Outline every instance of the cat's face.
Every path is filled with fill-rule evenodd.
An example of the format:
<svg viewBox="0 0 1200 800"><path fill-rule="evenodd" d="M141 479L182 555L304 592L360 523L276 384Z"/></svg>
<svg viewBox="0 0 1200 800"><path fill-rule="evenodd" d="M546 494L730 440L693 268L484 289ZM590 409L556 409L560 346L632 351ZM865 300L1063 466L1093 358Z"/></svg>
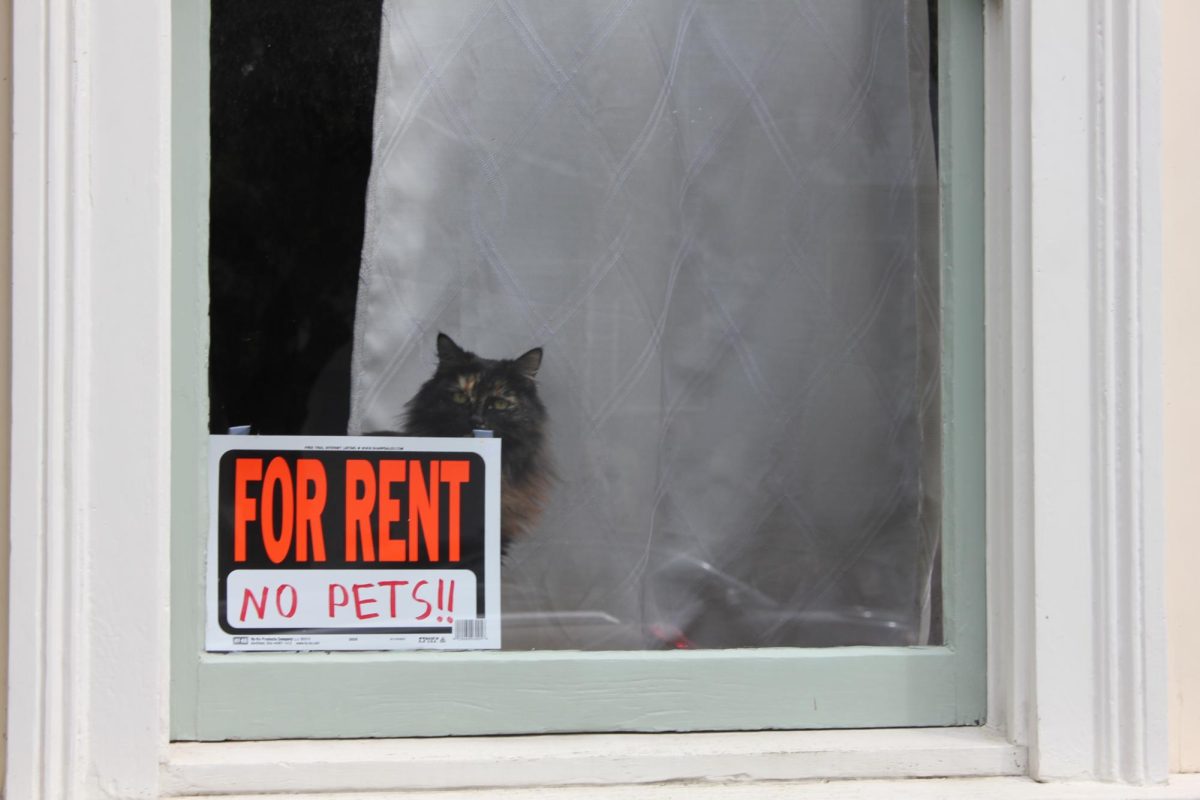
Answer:
<svg viewBox="0 0 1200 800"><path fill-rule="evenodd" d="M464 350L444 334L439 334L437 343L439 363L434 375L421 389L408 407L408 430L414 434L444 436L472 436L475 429L490 429L496 437L513 439L540 433L545 414L534 379L542 358L542 349L536 348L514 359L486 359Z"/></svg>

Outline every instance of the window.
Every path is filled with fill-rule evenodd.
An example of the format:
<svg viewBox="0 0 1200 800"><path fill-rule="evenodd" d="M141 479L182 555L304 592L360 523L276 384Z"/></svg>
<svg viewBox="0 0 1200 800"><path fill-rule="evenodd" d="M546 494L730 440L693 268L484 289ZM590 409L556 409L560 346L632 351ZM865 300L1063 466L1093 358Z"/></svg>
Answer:
<svg viewBox="0 0 1200 800"><path fill-rule="evenodd" d="M983 718L980 93L978 9L952 2L927 22L925 3L760 5L719 4L627 14L600 2L571 20L507 5L387 4L374 174L369 185L362 279L355 236L335 229L325 203L358 220L355 174L365 180L375 4L320 5L314 16L329 49L285 48L303 11L227 1L213 4L210 429L250 423L258 432L332 432L346 413L353 432L388 428L432 365L434 333L444 327L488 357L543 344L548 357L540 371L561 487L537 531L508 554L504 653L236 655L200 653L202 538L196 427L185 430L176 475L174 737L208 739L595 730L676 730L970 724ZM292 97L277 89L332 49L350 56ZM194 374L182 376L180 419L203 420ZM177 101L194 102L204 64L181 65ZM274 108L284 144L261 139L247 121ZM941 22L941 80L930 80L929 21ZM404 113L418 120L410 139L377 140ZM281 146L303 170L258 171ZM395 691L396 675L437 688L418 697ZM455 57L431 67L416 35ZM345 162L304 151L327 135ZM180 285L195 287L204 267L190 260ZM943 138L935 173L932 99ZM327 687L300 707L286 701L313 686ZM573 78L606 57L606 69ZM231 106L239 124L218 125ZM359 324L352 358L346 335Z"/></svg>
<svg viewBox="0 0 1200 800"><path fill-rule="evenodd" d="M127 16L88 14L83 2L17 4L14 9L15 114L14 161L14 450L23 460L13 472L13 588L11 672L7 793L45 799L104 787L127 796L174 796L227 791L285 792L347 785L364 790L417 786L393 768L397 754L451 753L456 776L418 785L546 785L563 773L538 773L533 760L581 744L599 753L598 781L729 777L701 743L721 740L717 755L761 754L751 778L1017 774L1026 770L1040 780L1100 778L1146 783L1166 778L1160 586L1162 563L1159 491L1158 286L1158 13L1156 5L986 4L988 239L987 453L989 548L989 726L982 730L905 730L655 737L657 759L640 751L612 769L608 744L643 749L643 736L380 742L167 743L166 687L168 514L194 527L202 478L178 445L203 435L203 408L188 416L187 385L172 382L200 359L205 301L203 238L195 235L207 199L203 104L182 101L205 97L206 71L186 72L206 50L194 4L130 0ZM187 614L186 553L176 553L170 619ZM971 781L962 789L1044 790L1024 781ZM172 280L163 267L172 249L193 271ZM167 496L186 482L193 515ZM947 42L977 51L978 30ZM1124 792L1148 795L1187 791L1173 785ZM795 742L818 742L813 759L800 757ZM1121 660L1099 665L1096 653L1116 647ZM174 663L197 655L193 642L183 641ZM668 770L623 768L647 760ZM946 739L968 743L946 757ZM181 69L179 86L169 86L172 63ZM509 761L513 746L533 757ZM1120 788L1078 788L1100 796ZM847 749L825 751L834 737Z"/></svg>

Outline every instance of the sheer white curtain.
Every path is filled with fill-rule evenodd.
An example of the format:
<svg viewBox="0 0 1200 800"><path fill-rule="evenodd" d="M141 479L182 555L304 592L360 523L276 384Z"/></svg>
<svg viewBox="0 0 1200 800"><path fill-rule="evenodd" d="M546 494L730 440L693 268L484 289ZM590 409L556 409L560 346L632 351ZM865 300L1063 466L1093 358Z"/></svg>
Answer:
<svg viewBox="0 0 1200 800"><path fill-rule="evenodd" d="M937 193L926 0L385 0L371 180L353 353L351 433L394 427L405 403L434 368L434 335L441 329L483 356L512 357L537 344L546 348L540 381L559 479L540 530L512 550L505 567L506 638L511 646L575 647L720 646L922 642L929 631L929 589L937 542Z"/></svg>

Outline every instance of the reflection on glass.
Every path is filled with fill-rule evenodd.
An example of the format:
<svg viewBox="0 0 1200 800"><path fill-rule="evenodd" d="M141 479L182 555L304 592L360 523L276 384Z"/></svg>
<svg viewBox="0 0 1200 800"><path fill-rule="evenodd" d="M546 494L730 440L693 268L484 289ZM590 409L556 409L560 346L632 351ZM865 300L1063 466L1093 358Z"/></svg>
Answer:
<svg viewBox="0 0 1200 800"><path fill-rule="evenodd" d="M634 649L923 644L940 640L936 571L940 515L938 218L930 20L924 0L621 2L386 0L371 29L379 44L373 127L362 126L370 150L361 254L351 347L319 356L307 368L332 376L309 394L307 429L322 433L311 410L349 395L348 433L406 430L406 406L439 365L438 331L486 359L509 359L541 347L534 379L547 415L542 425L554 474L537 525L510 546L504 567L505 645L510 648Z"/></svg>

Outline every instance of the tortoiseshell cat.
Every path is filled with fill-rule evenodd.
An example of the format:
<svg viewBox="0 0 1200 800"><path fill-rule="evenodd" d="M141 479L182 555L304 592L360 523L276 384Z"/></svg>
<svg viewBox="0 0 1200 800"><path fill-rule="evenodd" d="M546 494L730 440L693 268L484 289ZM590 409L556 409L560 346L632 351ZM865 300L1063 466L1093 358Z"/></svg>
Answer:
<svg viewBox="0 0 1200 800"><path fill-rule="evenodd" d="M463 349L443 332L437 336L438 365L432 377L424 383L407 405L403 434L413 436L471 437L474 429L489 429L502 440L501 527L502 548L506 550L513 540L529 530L537 522L549 491L552 475L544 448L546 411L539 397L535 377L542 360L542 348L534 348L514 359L486 359Z"/></svg>

